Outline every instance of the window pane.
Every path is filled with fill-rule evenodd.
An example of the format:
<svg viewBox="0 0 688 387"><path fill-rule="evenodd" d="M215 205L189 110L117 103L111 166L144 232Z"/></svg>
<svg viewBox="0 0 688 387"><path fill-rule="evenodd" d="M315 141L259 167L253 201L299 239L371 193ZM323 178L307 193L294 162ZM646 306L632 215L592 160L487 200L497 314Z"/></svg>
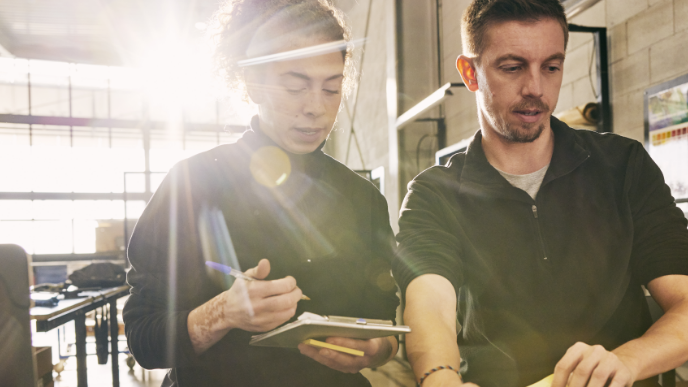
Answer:
<svg viewBox="0 0 688 387"><path fill-rule="evenodd" d="M74 155L70 147L69 128L65 127L42 125L34 129L33 141L34 141L29 153L31 158L30 162L31 168L28 175L31 179L31 186L33 191L44 192L71 192L72 190L74 176L72 172L74 163Z"/></svg>
<svg viewBox="0 0 688 387"><path fill-rule="evenodd" d="M73 253L72 244L72 221L68 220L62 220L60 221L34 221L32 233L34 250L33 254L52 254Z"/></svg>
<svg viewBox="0 0 688 387"><path fill-rule="evenodd" d="M9 220L31 220L33 213L33 202L29 200L0 200L0 221Z"/></svg>
<svg viewBox="0 0 688 387"><path fill-rule="evenodd" d="M96 229L98 225L98 222L94 220L74 220L74 253L83 254L96 252Z"/></svg>
<svg viewBox="0 0 688 387"><path fill-rule="evenodd" d="M72 201L62 200L35 200L33 203L33 219L40 220L56 220L71 221L73 217L73 212L74 210Z"/></svg>
<svg viewBox="0 0 688 387"><path fill-rule="evenodd" d="M0 124L0 165L4 166L0 168L0 192L25 192L31 190L31 156L29 144L29 134L28 125Z"/></svg>
<svg viewBox="0 0 688 387"><path fill-rule="evenodd" d="M138 193L145 192L145 173L125 173L126 189L126 193Z"/></svg>
<svg viewBox="0 0 688 387"><path fill-rule="evenodd" d="M24 248L28 254L33 254L34 249L33 240L34 242L33 225L33 221L4 221L0 220L0 243L5 244L17 244Z"/></svg>
<svg viewBox="0 0 688 387"><path fill-rule="evenodd" d="M73 215L75 219L84 220L98 220L123 219L124 209L124 205L123 201L115 200L116 201L96 200L81 200L77 201L74 201L74 211Z"/></svg>
<svg viewBox="0 0 688 387"><path fill-rule="evenodd" d="M4 83L0 84L0 113L5 114L21 114L23 115L28 114L28 88L25 79L23 83L10 83L8 84Z"/></svg>

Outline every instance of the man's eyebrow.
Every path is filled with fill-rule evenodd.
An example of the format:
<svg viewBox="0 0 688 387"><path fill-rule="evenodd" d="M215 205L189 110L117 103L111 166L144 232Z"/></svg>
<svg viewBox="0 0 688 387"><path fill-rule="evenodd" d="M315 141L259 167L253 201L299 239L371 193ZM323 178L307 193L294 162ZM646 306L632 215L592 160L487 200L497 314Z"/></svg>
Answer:
<svg viewBox="0 0 688 387"><path fill-rule="evenodd" d="M503 62L511 60L521 62L526 62L528 61L524 58L513 54L507 54L498 58L495 62L496 66L502 63Z"/></svg>
<svg viewBox="0 0 688 387"><path fill-rule="evenodd" d="M552 55L545 60L545 62L547 62L555 60L561 60L561 61L565 60L565 54L561 53L557 53Z"/></svg>
<svg viewBox="0 0 688 387"><path fill-rule="evenodd" d="M520 62L527 62L526 58L512 54L508 54L500 57L494 62L498 65L506 61L512 60ZM566 56L562 53L556 53L547 58L544 62L547 62L555 60L564 60Z"/></svg>

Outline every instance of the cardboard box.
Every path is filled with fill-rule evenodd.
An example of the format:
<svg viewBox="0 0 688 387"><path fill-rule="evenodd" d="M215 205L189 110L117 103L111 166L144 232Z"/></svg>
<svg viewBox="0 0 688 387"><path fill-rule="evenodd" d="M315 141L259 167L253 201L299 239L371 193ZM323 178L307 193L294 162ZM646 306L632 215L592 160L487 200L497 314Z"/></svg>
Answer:
<svg viewBox="0 0 688 387"><path fill-rule="evenodd" d="M53 383L52 347L33 347L33 353L34 363L36 366L36 373L37 377L36 382L36 387L51 387Z"/></svg>

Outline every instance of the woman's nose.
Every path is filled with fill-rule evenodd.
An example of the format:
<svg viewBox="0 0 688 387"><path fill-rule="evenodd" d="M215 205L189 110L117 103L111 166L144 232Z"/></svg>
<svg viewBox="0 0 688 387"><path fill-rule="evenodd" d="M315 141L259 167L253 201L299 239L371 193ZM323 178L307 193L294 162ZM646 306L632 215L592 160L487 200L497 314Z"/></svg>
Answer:
<svg viewBox="0 0 688 387"><path fill-rule="evenodd" d="M304 109L304 113L308 115L315 116L319 116L325 113L326 109L325 104L322 93L318 90L312 90L307 93Z"/></svg>

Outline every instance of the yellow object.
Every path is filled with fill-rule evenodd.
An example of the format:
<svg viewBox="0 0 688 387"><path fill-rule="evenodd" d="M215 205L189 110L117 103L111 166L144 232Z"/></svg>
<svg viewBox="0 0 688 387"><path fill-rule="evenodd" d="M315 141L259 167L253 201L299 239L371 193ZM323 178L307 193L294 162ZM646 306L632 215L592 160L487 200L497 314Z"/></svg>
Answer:
<svg viewBox="0 0 688 387"><path fill-rule="evenodd" d="M527 387L551 387L554 378L553 374L546 377L538 382L533 384Z"/></svg>
<svg viewBox="0 0 688 387"><path fill-rule="evenodd" d="M362 351L340 346L312 339L309 339L302 342L303 344L330 349L333 350L349 354L356 356L364 356L364 352Z"/></svg>
<svg viewBox="0 0 688 387"><path fill-rule="evenodd" d="M552 384L554 377L553 373L552 375L550 375L538 382L527 387L550 387Z"/></svg>

